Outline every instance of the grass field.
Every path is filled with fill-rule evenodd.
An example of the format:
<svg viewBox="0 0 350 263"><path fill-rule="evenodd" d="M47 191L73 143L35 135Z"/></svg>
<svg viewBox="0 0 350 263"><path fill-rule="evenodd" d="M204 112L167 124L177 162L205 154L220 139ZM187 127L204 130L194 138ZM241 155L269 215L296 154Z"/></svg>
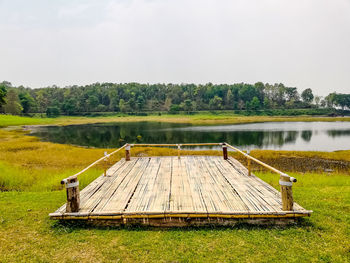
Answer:
<svg viewBox="0 0 350 263"><path fill-rule="evenodd" d="M350 121L350 117L323 117L301 116L296 117L252 116L243 116L224 113L226 114L207 114L185 115L165 115L157 116L159 115L143 116L124 116L120 115L100 117L80 117L64 116L56 118L35 118L6 115L0 115L0 127L26 125L46 125L50 124L55 125L64 125L79 124L94 123L117 122L127 122L150 121L160 122L179 123L204 124L234 124L241 123L264 122L273 122L296 121Z"/></svg>
<svg viewBox="0 0 350 263"><path fill-rule="evenodd" d="M48 219L48 214L65 202L65 191L9 192L0 192L0 262L26 261L53 262L114 262L118 261L127 262L273 262L348 262L350 258L349 227L350 213L350 184L347 175L334 175L306 174L302 176L294 174L300 180L294 187L294 198L303 206L315 211L310 218L303 219L297 224L286 227L257 227L242 225L230 228L190 228L180 229L132 228L99 228L73 224L62 224ZM268 174L259 174L260 177L277 187L276 175Z"/></svg>
<svg viewBox="0 0 350 263"><path fill-rule="evenodd" d="M237 262L350 262L350 178L346 172L330 173L303 173L295 171L288 173L299 179L293 188L295 200L304 207L314 211L311 217L300 220L297 224L285 227L262 227L243 225L227 228L221 227L161 229L153 228L98 228L75 224L61 224L48 218L48 214L54 211L66 201L65 192L60 184L60 180L78 171L101 156L106 149L93 149L43 142L34 137L25 136L25 132L0 130L0 262L117 262ZM319 158L349 161L350 151L344 151L328 153L316 152L299 152L253 151L252 156L274 159L293 156L311 158ZM81 188L85 186L102 172L102 167L97 167L79 177ZM160 149L133 149L132 154L136 154L141 151L149 155L161 155L176 154L176 150ZM278 176L267 172L256 172L258 176L278 189ZM21 117L14 126L23 124ZM121 157L122 153L110 161L116 161ZM207 154L207 150L195 154ZM182 154L192 154L185 150ZM221 154L219 151L212 154Z"/></svg>

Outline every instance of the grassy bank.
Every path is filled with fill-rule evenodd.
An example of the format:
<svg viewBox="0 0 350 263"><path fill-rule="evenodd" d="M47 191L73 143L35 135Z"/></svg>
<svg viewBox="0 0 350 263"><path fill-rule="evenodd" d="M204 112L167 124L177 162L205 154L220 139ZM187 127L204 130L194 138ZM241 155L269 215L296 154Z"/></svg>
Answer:
<svg viewBox="0 0 350 263"><path fill-rule="evenodd" d="M66 125L79 124L96 123L119 122L128 122L151 121L159 122L180 123L185 123L201 125L210 124L236 124L243 123L266 122L305 121L309 122L314 121L350 121L350 117L326 117L300 116L296 117L264 116L244 116L224 113L226 114L207 114L185 115L165 115L157 116L159 115L143 116L126 116L120 115L100 117L81 117L63 116L56 118L35 118L6 115L0 115L0 127L26 125Z"/></svg>
<svg viewBox="0 0 350 263"><path fill-rule="evenodd" d="M40 141L35 137L25 135L26 131L10 131L0 130L0 189L4 191L13 190L24 190L28 191L45 190L54 190L61 189L62 186L57 184L61 179L66 177L79 171L103 155L105 151L109 152L113 149L106 149L86 148ZM320 171L327 166L327 163L331 163L339 161L347 165L334 170L341 172L346 172L349 170L350 156L350 150L333 152L308 152L286 151L254 150L251 155L285 171L307 171L311 170ZM156 155L162 156L167 155L177 155L176 149L158 148L133 148L132 153L135 157L140 154L151 156ZM103 166L96 166L96 168L81 176L83 186L95 177L103 170ZM189 151L183 150L181 154L210 154L221 155L221 151ZM233 157L245 163L243 156L235 152L229 152ZM110 163L117 161L124 155L122 151L109 160ZM256 170L261 167L255 166ZM312 164L316 164L315 168Z"/></svg>
<svg viewBox="0 0 350 263"><path fill-rule="evenodd" d="M243 225L232 228L198 228L176 229L135 228L97 228L85 226L61 224L48 220L48 214L65 202L65 191L39 192L0 192L0 262L30 261L51 262L70 262L74 261L87 262L115 262L119 260L123 262L273 262L348 262L350 258L349 252L350 184L347 175L338 175L332 176L317 174L298 175L299 181L294 188L295 199L303 206L315 211L310 218L302 219L298 224L286 227L255 227ZM277 187L276 175L266 174L259 174L260 177Z"/></svg>
<svg viewBox="0 0 350 263"><path fill-rule="evenodd" d="M63 188L57 183L62 179L79 171L102 156L106 150L111 153L112 149L105 149L87 148L39 141L37 137L27 136L25 131L8 131L0 130L0 190L6 191L13 190L20 190L31 191L44 190L49 191ZM285 171L301 171L314 170L318 171L322 168L326 167L327 162L342 161L348 165L343 169L335 169L345 173L349 170L350 156L350 151L324 152L305 152L283 151L256 150L251 152L251 155L264 161ZM135 156L141 154L150 156L155 155L163 156L168 155L177 155L177 149L157 148L133 148L131 153ZM103 170L103 166L98 166L94 169L81 176L81 184L85 185L95 177ZM183 150L181 154L210 154L221 155L221 151L189 151ZM110 159L110 163L117 161L122 157L124 153L120 152ZM234 152L229 152L229 154L241 161L245 162L243 156ZM306 160L311 160L320 167L312 167ZM256 166L257 169L261 167Z"/></svg>
<svg viewBox="0 0 350 263"><path fill-rule="evenodd" d="M197 228L175 229L135 228L99 228L73 224L62 224L49 220L48 215L65 202L66 195L60 184L60 180L78 171L101 156L106 149L93 149L43 142L34 137L26 136L24 131L0 131L0 262L34 261L45 262L71 262L75 261L88 262L114 262L120 260L124 262L228 262L236 261L247 262L272 262L276 261L301 262L348 262L350 258L350 184L349 175L344 172L330 173L311 173L289 172L299 180L293 187L295 200L304 207L314 211L313 215L292 226L284 227L255 227L244 225L231 228ZM251 153L259 158L284 159L280 157L310 158L349 161L350 151L343 151L330 153L304 152L295 152L255 151ZM132 154L162 155L177 154L175 149L133 149ZM84 187L102 172L102 167L97 167L80 177L80 186ZM267 172L256 172L258 176L278 189L278 176ZM122 157L122 152L110 161L115 161ZM208 154L208 150L194 153L197 154ZM182 154L194 154L185 150ZM220 151L211 154L222 154Z"/></svg>
<svg viewBox="0 0 350 263"><path fill-rule="evenodd" d="M37 118L31 117L23 117L19 116L7 115L0 114L0 127L14 126L27 125L41 125L50 124L54 123L55 120L51 118L41 118L35 117Z"/></svg>

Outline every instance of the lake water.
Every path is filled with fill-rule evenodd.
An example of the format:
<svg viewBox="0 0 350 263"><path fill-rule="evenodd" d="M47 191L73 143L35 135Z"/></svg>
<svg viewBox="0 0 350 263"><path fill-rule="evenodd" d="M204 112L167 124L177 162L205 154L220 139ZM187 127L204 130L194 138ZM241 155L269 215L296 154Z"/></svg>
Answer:
<svg viewBox="0 0 350 263"><path fill-rule="evenodd" d="M329 151L350 149L350 122L274 122L228 125L220 125L200 126L185 124L177 124L153 122L138 122L136 123L118 123L96 124L61 126L46 126L34 128L31 134L40 138L44 141L85 146L115 148L121 146L126 142L131 143L180 143L213 142L227 142L244 150L251 149L258 149L293 150Z"/></svg>

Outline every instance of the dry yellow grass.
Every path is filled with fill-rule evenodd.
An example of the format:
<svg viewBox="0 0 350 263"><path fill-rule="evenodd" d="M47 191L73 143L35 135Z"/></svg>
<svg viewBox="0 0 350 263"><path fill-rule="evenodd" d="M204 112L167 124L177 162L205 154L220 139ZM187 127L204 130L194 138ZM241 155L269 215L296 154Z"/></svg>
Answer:
<svg viewBox="0 0 350 263"><path fill-rule="evenodd" d="M116 116L100 117L62 117L55 119L54 123L57 125L65 125L76 124L95 123L118 122L128 122L151 121L157 122L180 123L203 124L234 124L243 123L266 122L282 122L291 121L295 122L300 121L305 121L309 122L314 121L350 121L350 117L313 117L309 116L287 117L263 116L248 116L226 115L197 114L199 115L172 115L150 116L124 116L120 117Z"/></svg>
<svg viewBox="0 0 350 263"><path fill-rule="evenodd" d="M105 151L109 153L115 149L105 149L89 148L45 142L41 142L38 138L30 136L25 136L26 132L22 131L8 131L0 130L0 190L54 190L62 188L59 184L60 180L81 170L96 160L103 156ZM165 148L132 148L132 155L137 156L141 154L149 156L154 155L164 156L177 154L177 150ZM102 161L99 165L89 170L80 177L81 185L85 185L102 173L104 164ZM109 159L108 166L119 160L124 154L123 150ZM213 154L211 151L201 151L197 152L189 151L183 151L182 154ZM217 151L215 154L221 154Z"/></svg>
<svg viewBox="0 0 350 263"><path fill-rule="evenodd" d="M64 125L79 124L96 123L119 122L131 122L148 121L157 122L180 123L187 123L200 125L223 124L232 124L245 123L264 122L307 121L307 122L316 121L350 121L350 117L324 117L302 116L293 117L283 116L243 116L228 113L224 114L207 114L185 115L167 115L167 114L159 116L154 115L146 116L120 116L116 115L112 116L96 117L81 117L64 116L57 118L34 118L5 115L0 115L0 127L26 125Z"/></svg>
<svg viewBox="0 0 350 263"><path fill-rule="evenodd" d="M252 153L256 158L265 159L291 158L305 158L333 160L348 161L350 162L350 150L343 150L331 152L306 151L284 151L264 150L253 150Z"/></svg>

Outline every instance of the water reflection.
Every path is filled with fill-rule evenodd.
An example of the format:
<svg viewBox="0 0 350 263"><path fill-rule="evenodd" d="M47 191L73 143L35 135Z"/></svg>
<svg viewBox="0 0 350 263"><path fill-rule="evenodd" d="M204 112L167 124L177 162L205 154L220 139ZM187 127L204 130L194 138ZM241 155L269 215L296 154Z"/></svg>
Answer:
<svg viewBox="0 0 350 263"><path fill-rule="evenodd" d="M333 137L342 136L350 136L350 130L331 130L327 131L327 133L328 135Z"/></svg>
<svg viewBox="0 0 350 263"><path fill-rule="evenodd" d="M42 140L54 142L96 147L118 147L122 145L126 142L133 143L175 143L208 142L227 142L245 149L253 148L272 149L309 150L329 150L350 149L350 123L323 123L319 122L311 123L294 122L274 123L266 123L235 125L205 126L195 126L180 124L174 124L150 122L140 122L136 123L120 123L79 125L65 126L51 126L41 127L33 130L32 135L39 136Z"/></svg>
<svg viewBox="0 0 350 263"><path fill-rule="evenodd" d="M306 131L302 131L301 136L301 137L305 142L309 142L311 139L312 135L312 131L310 130L304 130Z"/></svg>

